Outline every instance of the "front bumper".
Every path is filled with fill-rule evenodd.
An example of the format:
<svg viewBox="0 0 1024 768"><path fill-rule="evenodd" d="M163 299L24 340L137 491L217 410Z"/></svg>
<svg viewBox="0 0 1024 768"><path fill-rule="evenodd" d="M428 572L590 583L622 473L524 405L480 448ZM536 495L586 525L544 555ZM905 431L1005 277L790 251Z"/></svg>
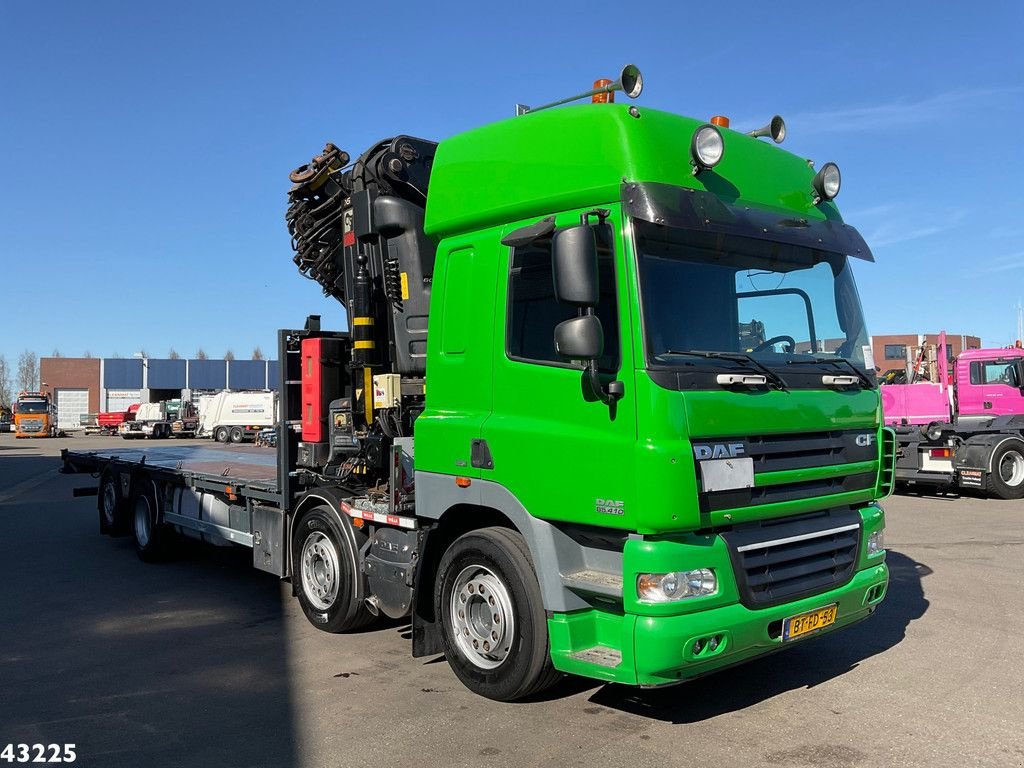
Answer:
<svg viewBox="0 0 1024 768"><path fill-rule="evenodd" d="M680 615L652 616L626 613L615 617L603 612L582 611L575 614L554 614L548 621L554 666L561 671L630 685L655 686L677 683L789 647L858 622L868 617L885 595L888 582L888 570L884 562L856 572L850 581L840 587L803 599L764 609L753 610L736 603ZM836 622L825 629L789 642L783 642L779 636L783 619L832 604L838 605ZM589 642L616 649L622 658L616 666L594 664L577 650ZM694 641L715 636L722 638L713 652L708 648L698 655L693 654Z"/></svg>
<svg viewBox="0 0 1024 768"><path fill-rule="evenodd" d="M636 685L661 685L691 678L797 644L806 639L851 625L869 616L884 597L888 582L888 569L884 564L859 572L844 586L818 595L767 609L755 610L736 604L689 615L665 617L638 617L634 629L634 649ZM782 620L792 616L834 604L838 606L836 622L824 629L789 642L780 639ZM714 636L725 638L714 651L705 650L697 657L692 651L695 641Z"/></svg>

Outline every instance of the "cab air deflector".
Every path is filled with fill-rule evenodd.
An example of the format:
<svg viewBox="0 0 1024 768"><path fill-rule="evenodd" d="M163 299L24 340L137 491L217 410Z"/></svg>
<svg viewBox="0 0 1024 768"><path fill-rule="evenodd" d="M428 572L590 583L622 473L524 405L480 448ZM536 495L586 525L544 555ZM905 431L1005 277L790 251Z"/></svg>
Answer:
<svg viewBox="0 0 1024 768"><path fill-rule="evenodd" d="M656 224L717 234L726 234L774 241L821 251L833 252L873 262L874 258L869 247L855 228L837 220L816 220L784 215L749 205L730 205L710 192L660 183L624 182L621 188L621 199L625 210L632 217Z"/></svg>

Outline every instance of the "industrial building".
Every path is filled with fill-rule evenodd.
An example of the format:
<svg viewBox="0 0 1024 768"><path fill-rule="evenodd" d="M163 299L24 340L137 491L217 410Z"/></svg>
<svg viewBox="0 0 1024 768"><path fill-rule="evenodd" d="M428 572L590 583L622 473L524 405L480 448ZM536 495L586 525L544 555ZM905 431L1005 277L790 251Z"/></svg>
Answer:
<svg viewBox="0 0 1024 768"><path fill-rule="evenodd" d="M908 363L913 364L924 349L926 361L929 356L929 350L933 355L939 341L939 334L912 334L876 335L872 337L872 346L874 363L880 375L892 370L904 370ZM981 348L981 337L946 333L947 357L950 362L964 350Z"/></svg>
<svg viewBox="0 0 1024 768"><path fill-rule="evenodd" d="M124 411L133 403L155 402L182 397L190 399L201 393L211 393L226 389L237 390L277 390L278 368L276 360L159 359L151 358L88 358L44 357L39 361L40 381L55 396L58 424L62 429L73 429L81 425L81 416L102 411Z"/></svg>

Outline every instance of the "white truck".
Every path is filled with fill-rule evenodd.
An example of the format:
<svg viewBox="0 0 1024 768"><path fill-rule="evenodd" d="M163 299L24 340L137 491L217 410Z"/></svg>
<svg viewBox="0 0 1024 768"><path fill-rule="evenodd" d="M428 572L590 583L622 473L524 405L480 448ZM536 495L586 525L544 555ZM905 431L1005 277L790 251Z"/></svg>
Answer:
<svg viewBox="0 0 1024 768"><path fill-rule="evenodd" d="M118 426L118 434L125 439L141 439L145 438L160 439L171 437L171 425L168 420L165 404L161 402L141 404L135 414L134 421L125 421Z"/></svg>
<svg viewBox="0 0 1024 768"><path fill-rule="evenodd" d="M209 400L202 409L197 437L213 437L216 441L238 443L253 439L259 431L276 424L277 398L276 393L271 391L222 391Z"/></svg>

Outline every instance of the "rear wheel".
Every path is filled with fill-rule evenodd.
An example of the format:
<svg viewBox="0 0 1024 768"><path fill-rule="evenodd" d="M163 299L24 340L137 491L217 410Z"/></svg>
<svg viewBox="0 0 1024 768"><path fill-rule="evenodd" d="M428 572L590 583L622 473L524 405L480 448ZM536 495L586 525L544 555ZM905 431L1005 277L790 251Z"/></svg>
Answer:
<svg viewBox="0 0 1024 768"><path fill-rule="evenodd" d="M229 433L229 439L231 443L239 443L243 442L244 438L244 430L240 427L236 426L232 427Z"/></svg>
<svg viewBox="0 0 1024 768"><path fill-rule="evenodd" d="M1024 449L1018 444L1012 442L999 447L992 457L992 469L989 475L989 489L998 497L1004 499L1016 499L1024 497Z"/></svg>
<svg viewBox="0 0 1024 768"><path fill-rule="evenodd" d="M100 532L112 535L121 535L127 532L128 516L126 506L126 501L123 497L120 479L117 473L108 470L101 475L98 496L98 503L100 527Z"/></svg>
<svg viewBox="0 0 1024 768"><path fill-rule="evenodd" d="M454 672L469 689L488 698L505 701L527 697L549 687L561 676L552 666L544 609L539 586L525 541L516 531L495 527L470 532L456 540L441 559L435 584L435 611L441 622L445 654Z"/></svg>
<svg viewBox="0 0 1024 768"><path fill-rule="evenodd" d="M136 483L136 488L133 492L131 501L132 519L132 534L137 554L145 562L157 562L166 555L166 545L169 532L160 524L159 519L156 493L153 483L144 477Z"/></svg>
<svg viewBox="0 0 1024 768"><path fill-rule="evenodd" d="M356 579L361 579L361 569L357 566L356 549L352 532L343 530L340 526L349 524L337 518L327 506L316 506L305 513L294 529L292 545L293 578L296 582L299 602L307 618L313 626L323 631L335 633L358 629L374 619L362 602L362 592Z"/></svg>
<svg viewBox="0 0 1024 768"><path fill-rule="evenodd" d="M221 426L216 428L214 432L214 437L215 441L223 443L227 442L228 436L228 428Z"/></svg>

